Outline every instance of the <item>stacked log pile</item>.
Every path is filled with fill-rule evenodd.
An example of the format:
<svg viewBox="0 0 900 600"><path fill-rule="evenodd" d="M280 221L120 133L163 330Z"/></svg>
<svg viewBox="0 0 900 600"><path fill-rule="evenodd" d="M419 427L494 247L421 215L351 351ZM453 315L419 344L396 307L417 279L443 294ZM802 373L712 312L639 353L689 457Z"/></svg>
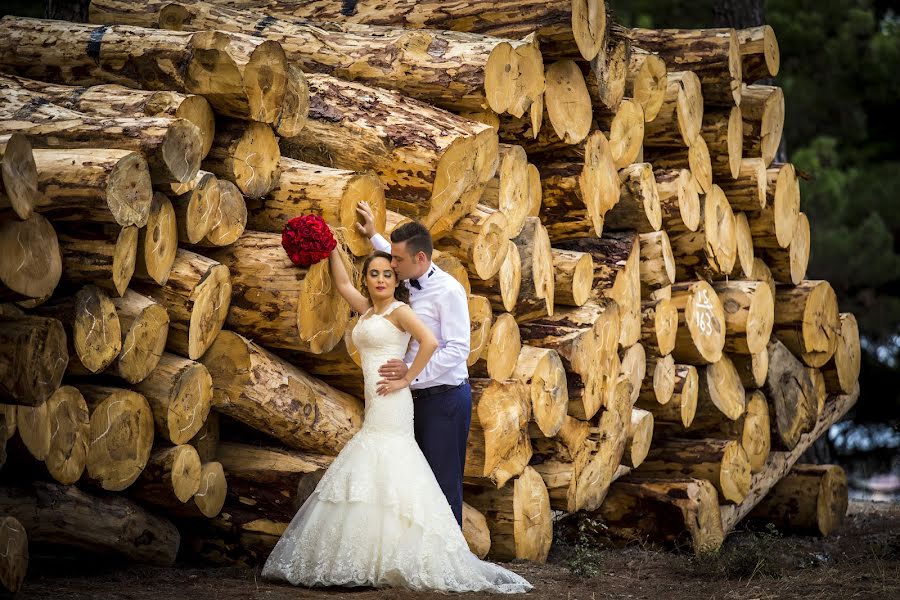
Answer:
<svg viewBox="0 0 900 600"><path fill-rule="evenodd" d="M830 284L805 278L810 236L793 165L772 163L785 117L780 89L754 83L778 72L777 43L770 28L681 31L626 29L612 23L602 0L563 0L475 1L451 16L433 1L359 2L349 17L327 3L227 0L93 0L89 24L5 17L0 22L0 300L0 401L4 402L2 447L17 432L15 461L42 463L40 481L15 481L1 492L6 536L17 526L35 540L75 545L156 563L172 562L179 541L207 560L259 562L268 552L329 464L363 422L362 378L351 334L356 319L331 284L327 261L302 270L280 248L282 224L298 214L319 213L343 240L348 268L372 250L355 228L358 203L371 204L379 233L416 218L436 237L434 262L457 278L469 293L473 414L467 455L464 532L474 552L491 558L545 561L553 536L552 510L567 513L562 529L583 518L600 519L607 535L670 541L688 536L697 549L713 546L787 474L801 452L856 400L860 341L853 315L840 312ZM825 534L839 520L841 489L835 477L797 472L795 490L821 485L818 528ZM138 554L131 539L116 540L102 532L128 519L159 542ZM10 541L20 554L4 563L3 583L20 581L28 543ZM39 527L41 512L51 500L73 516ZM96 515L98 535L79 534L85 514Z"/></svg>

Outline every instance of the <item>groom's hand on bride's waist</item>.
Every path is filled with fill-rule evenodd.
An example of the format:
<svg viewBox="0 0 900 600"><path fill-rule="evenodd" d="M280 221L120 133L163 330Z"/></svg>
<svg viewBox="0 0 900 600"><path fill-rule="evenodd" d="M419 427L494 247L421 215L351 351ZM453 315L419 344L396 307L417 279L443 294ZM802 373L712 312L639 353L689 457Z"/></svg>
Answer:
<svg viewBox="0 0 900 600"><path fill-rule="evenodd" d="M396 359L391 359L382 365L379 369L379 375L389 381L394 381L404 379L408 371L408 367L402 360Z"/></svg>

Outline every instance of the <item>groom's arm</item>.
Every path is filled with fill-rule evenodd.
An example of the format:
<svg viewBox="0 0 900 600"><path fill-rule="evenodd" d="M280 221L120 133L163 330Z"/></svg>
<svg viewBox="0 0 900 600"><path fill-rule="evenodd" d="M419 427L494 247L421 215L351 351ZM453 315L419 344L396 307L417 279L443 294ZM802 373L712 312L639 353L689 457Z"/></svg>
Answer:
<svg viewBox="0 0 900 600"><path fill-rule="evenodd" d="M448 291L445 298L438 304L439 310L441 335L439 341L439 346L423 370L412 383L419 385L426 384L460 364L466 364L470 351L470 322L468 310L468 302L462 286L455 286Z"/></svg>
<svg viewBox="0 0 900 600"><path fill-rule="evenodd" d="M377 251L385 252L391 254L391 245L380 233L375 233L370 239L374 249Z"/></svg>

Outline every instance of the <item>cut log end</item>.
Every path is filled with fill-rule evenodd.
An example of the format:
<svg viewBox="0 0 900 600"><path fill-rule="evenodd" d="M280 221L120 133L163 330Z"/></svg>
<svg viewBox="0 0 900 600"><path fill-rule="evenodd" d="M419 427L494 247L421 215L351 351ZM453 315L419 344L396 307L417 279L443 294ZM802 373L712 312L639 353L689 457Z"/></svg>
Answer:
<svg viewBox="0 0 900 600"><path fill-rule="evenodd" d="M62 272L62 260L57 235L51 223L40 214L32 214L28 219L23 221L16 218L0 218L0 282L18 298L43 298L51 295L59 282Z"/></svg>
<svg viewBox="0 0 900 600"><path fill-rule="evenodd" d="M48 471L55 480L64 485L71 485L77 482L85 469L90 431L90 420L88 408L83 396L76 388L69 386L61 386L47 401L47 421L52 427L50 432L48 452L44 461Z"/></svg>
<svg viewBox="0 0 900 600"><path fill-rule="evenodd" d="M723 306L713 288L706 282L700 281L685 286L681 289L673 289L673 297L679 310L679 331L676 343L676 361L681 360L678 355L685 345L682 340L690 344L685 353L686 360L692 360L694 354L711 363L717 362L721 358L725 340L725 318Z"/></svg>
<svg viewBox="0 0 900 600"><path fill-rule="evenodd" d="M74 347L81 364L92 373L97 373L109 366L118 355L122 346L121 328L115 306L107 294L95 286L89 285L81 289L75 296L74 321L72 329Z"/></svg>
<svg viewBox="0 0 900 600"><path fill-rule="evenodd" d="M7 206L11 207L20 219L28 219L38 196L38 175L31 145L24 135L14 133L10 135L0 137L0 207Z"/></svg>
<svg viewBox="0 0 900 600"><path fill-rule="evenodd" d="M145 274L159 285L165 285L175 260L178 248L178 227L175 212L171 202L164 194L156 192L153 197L147 227L139 232L143 247L139 249L137 268L138 273Z"/></svg>
<svg viewBox="0 0 900 600"><path fill-rule="evenodd" d="M521 341L519 327L515 320L514 316L508 313L502 313L495 318L491 327L490 340L486 354L486 361L488 374L492 379L500 381L508 379L512 377L521 348Z"/></svg>
<svg viewBox="0 0 900 600"><path fill-rule="evenodd" d="M38 317L23 317L4 321L0 327L0 348L2 352L3 373L0 377L0 397L6 402L30 406L41 406L60 385L69 361L66 333L62 323L58 319Z"/></svg>
<svg viewBox="0 0 900 600"><path fill-rule="evenodd" d="M839 393L843 394L849 393L854 389L859 377L861 361L860 345L858 324L854 315L850 313L841 313L837 344L834 356L823 368L823 374L828 392L835 394Z"/></svg>
<svg viewBox="0 0 900 600"><path fill-rule="evenodd" d="M607 40L606 34L607 28L607 21L605 1L591 0L573 0L571 18L572 33L574 37L576 46L585 60L592 60L600 53Z"/></svg>
<svg viewBox="0 0 900 600"><path fill-rule="evenodd" d="M644 138L644 126L645 120L642 107L636 100L624 99L620 104L610 125L609 138L610 147L617 169L621 169L636 161L643 146Z"/></svg>
<svg viewBox="0 0 900 600"><path fill-rule="evenodd" d="M665 98L667 80L666 76L667 70L665 61L657 55L649 54L643 58L639 69L632 82L631 95L643 108L645 122L652 122L659 113Z"/></svg>
<svg viewBox="0 0 900 600"><path fill-rule="evenodd" d="M231 281L228 268L223 265L215 265L210 268L202 282L197 285L192 295L194 300L190 318L188 351L190 359L197 359L208 349L221 329L227 316L231 298Z"/></svg>
<svg viewBox="0 0 900 600"><path fill-rule="evenodd" d="M211 226L202 243L217 246L226 246L235 242L245 231L248 215L246 203L238 187L228 180L217 180L219 199L217 214Z"/></svg>
<svg viewBox="0 0 900 600"><path fill-rule="evenodd" d="M194 503L202 515L208 518L216 517L221 511L224 505L227 491L227 482L222 465L218 462L209 462L202 465L200 473L200 486L194 497Z"/></svg>
<svg viewBox="0 0 900 600"><path fill-rule="evenodd" d="M184 183L194 178L199 170L202 157L203 142L201 133L198 127L186 119L178 119L169 126L159 152L167 172L166 180Z"/></svg>

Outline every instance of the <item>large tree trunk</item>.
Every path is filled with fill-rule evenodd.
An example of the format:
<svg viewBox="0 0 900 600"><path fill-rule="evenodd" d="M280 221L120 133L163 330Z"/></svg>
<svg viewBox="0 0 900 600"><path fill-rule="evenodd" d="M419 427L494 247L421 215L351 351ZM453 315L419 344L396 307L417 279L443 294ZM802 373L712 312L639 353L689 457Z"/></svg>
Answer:
<svg viewBox="0 0 900 600"><path fill-rule="evenodd" d="M738 178L743 156L744 134L741 108L734 106L727 109L705 111L700 134L706 144L711 157L713 174L717 178L725 181Z"/></svg>
<svg viewBox="0 0 900 600"><path fill-rule="evenodd" d="M539 185L537 198L533 197L531 171L535 167L528 165L528 157L522 146L514 144L499 144L498 167L494 177L488 181L479 202L499 211L506 217L506 236L511 239L517 236L521 231L527 216L536 216L541 202Z"/></svg>
<svg viewBox="0 0 900 600"><path fill-rule="evenodd" d="M846 474L842 468L836 465L796 464L790 472L773 487L762 501L748 515L749 520L759 523L772 523L781 530L791 532L811 532L823 536L827 536L841 525L847 510L848 502L848 486Z"/></svg>
<svg viewBox="0 0 900 600"><path fill-rule="evenodd" d="M17 518L28 532L29 538L34 543L65 546L94 553L115 555L130 561L165 567L170 567L174 564L180 541L179 531L168 520L155 516L129 500L117 495L93 496L75 487L39 482L35 482L25 487L3 487L0 491L0 505L4 513Z"/></svg>
<svg viewBox="0 0 900 600"><path fill-rule="evenodd" d="M228 315L232 292L232 284L228 268L215 261L183 249L179 249L165 285L161 286L143 280L133 287L139 292L150 297L164 306L169 313L170 326L166 349L195 360L204 353L216 337Z"/></svg>
<svg viewBox="0 0 900 600"><path fill-rule="evenodd" d="M154 426L152 412L146 399L138 393L128 390L84 384L78 386L91 412L90 425L90 438L86 466L88 481L108 491L121 491L129 487L138 477L146 465L151 452L154 436Z"/></svg>
<svg viewBox="0 0 900 600"><path fill-rule="evenodd" d="M196 244L202 241L209 233L218 216L220 208L220 189L216 176L206 171L200 171L194 179L186 184L178 186L180 193L173 195L171 199L175 212L179 241L185 244Z"/></svg>
<svg viewBox="0 0 900 600"><path fill-rule="evenodd" d="M662 217L662 225L664 230L678 229L685 228L690 231L697 231L700 225L701 219L700 191L689 169L675 169L669 170L655 169L654 174L656 179Z"/></svg>
<svg viewBox="0 0 900 600"><path fill-rule="evenodd" d="M619 171L619 176L621 183L619 202L605 215L605 228L610 231L623 230L636 230L642 234L659 231L662 224L662 216L658 190L651 163L630 163Z"/></svg>
<svg viewBox="0 0 900 600"><path fill-rule="evenodd" d="M332 388L266 351L249 340L229 331L223 331L217 338L202 360L212 375L214 390L213 404L215 409L276 438L292 448L336 455L362 424L363 406L359 400Z"/></svg>
<svg viewBox="0 0 900 600"><path fill-rule="evenodd" d="M14 133L0 136L0 209L12 208L20 219L26 220L31 214L35 202L40 199L37 188L37 171L30 142L23 134Z"/></svg>
<svg viewBox="0 0 900 600"><path fill-rule="evenodd" d="M56 232L50 222L39 214L32 214L26 221L19 220L13 213L0 214L0 300L45 299L51 295L59 282L62 272L62 261Z"/></svg>
<svg viewBox="0 0 900 600"><path fill-rule="evenodd" d="M554 315L555 283L551 244L547 231L538 217L527 217L521 233L512 241L516 245L521 263L519 295L512 311L519 322Z"/></svg>
<svg viewBox="0 0 900 600"><path fill-rule="evenodd" d="M42 405L60 385L69 360L65 330L61 322L55 319L22 315L21 317L0 321L0 402L32 406Z"/></svg>
<svg viewBox="0 0 900 600"><path fill-rule="evenodd" d="M284 154L305 161L359 171L374 170L385 184L387 207L421 221L438 237L452 228L453 223L472 210L495 171L498 154L496 133L488 126L473 122L391 92L379 90L358 83L342 81L327 75L309 75L311 98L309 123L298 136L283 141Z"/></svg>
<svg viewBox="0 0 900 600"><path fill-rule="evenodd" d="M510 0L475 0L448 12L445 4L437 0L392 0L388 2L361 1L349 7L333 2L302 4L288 0L216 0L216 3L243 8L264 8L273 15L313 20L400 26L415 29L421 28L473 32L505 38L520 39L536 30L541 39L541 45L545 55L569 57L580 53L585 60L591 60L601 51L606 39L607 20L605 2L601 0L530 0L514 2Z"/></svg>
<svg viewBox="0 0 900 600"><path fill-rule="evenodd" d="M342 229L343 239L355 256L364 256L371 252L371 243L355 229L358 218L356 209L360 202L367 201L375 216L376 232L385 233L385 201L381 183L374 175L324 167L282 157L279 164L280 172L276 187L265 197L248 203L248 227L252 230L279 234L288 220L298 215L311 213L320 215L331 227Z"/></svg>
<svg viewBox="0 0 900 600"><path fill-rule="evenodd" d="M212 144L215 126L214 115L208 101L202 96L171 91L152 91L130 88L115 84L109 84L86 87L55 84L14 76L8 76L24 88L41 94L53 103L68 109L88 115L113 117L120 116L165 116L186 119L198 127L202 142L200 156L206 156Z"/></svg>
<svg viewBox="0 0 900 600"><path fill-rule="evenodd" d="M525 559L540 563L545 562L552 542L552 522L549 498L544 482L538 473L530 467L526 467L521 475L505 486L498 489L492 487L466 488L465 501L486 516L491 535L491 549L488 556L498 560Z"/></svg>
<svg viewBox="0 0 900 600"><path fill-rule="evenodd" d="M20 74L37 79L86 85L112 83L140 89L167 90L204 95L219 114L273 124L280 117L287 81L287 61L283 50L278 43L240 34L217 31L205 31L194 34L126 26L106 26L6 17L0 23L4 45L0 45L0 61Z"/></svg>
<svg viewBox="0 0 900 600"><path fill-rule="evenodd" d="M754 354L764 351L772 332L774 320L774 301L769 286L762 282L740 281L714 282L713 288L718 296L724 310L726 332L724 349L727 353Z"/></svg>

